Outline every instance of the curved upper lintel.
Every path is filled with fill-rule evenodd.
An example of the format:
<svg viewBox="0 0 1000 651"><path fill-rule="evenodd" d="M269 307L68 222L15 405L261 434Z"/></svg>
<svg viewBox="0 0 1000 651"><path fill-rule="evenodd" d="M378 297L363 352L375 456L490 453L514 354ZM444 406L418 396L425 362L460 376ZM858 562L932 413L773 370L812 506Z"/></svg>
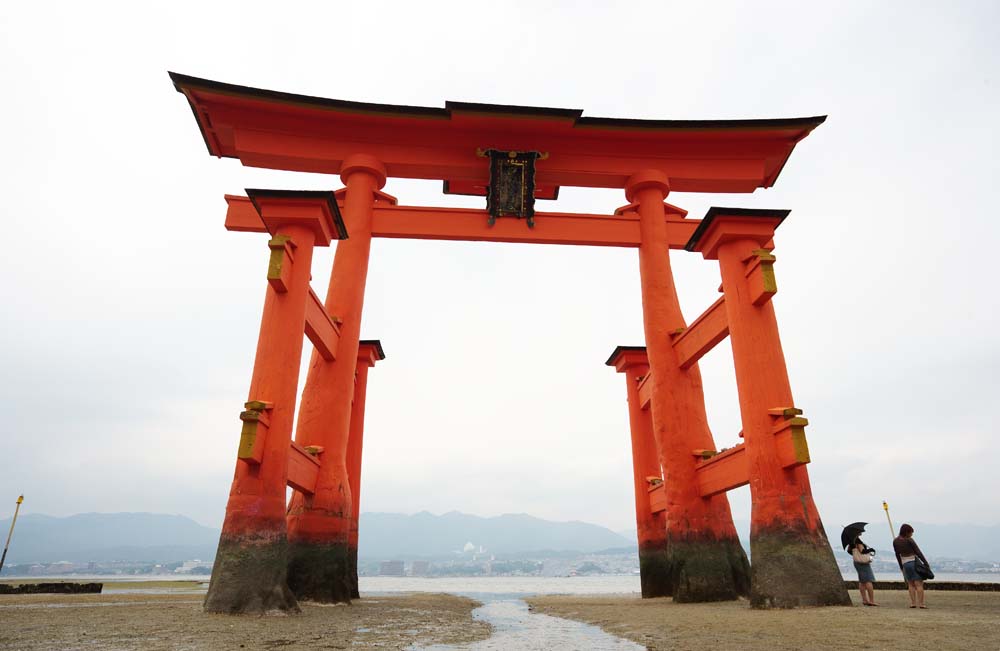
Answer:
<svg viewBox="0 0 1000 651"><path fill-rule="evenodd" d="M714 120L657 120L584 117L581 110L447 101L443 108L345 101L235 85L170 72L174 87L188 99L209 151L215 156L239 158L245 165L337 174L345 157L368 152L383 161L390 176L431 179L470 184L487 179L487 165L474 155L477 147L544 151L550 157L537 163L537 184L546 186L623 187L627 178L639 169L659 169L669 176L674 192L747 192L772 185L797 143L825 120L825 116L785 119Z"/></svg>

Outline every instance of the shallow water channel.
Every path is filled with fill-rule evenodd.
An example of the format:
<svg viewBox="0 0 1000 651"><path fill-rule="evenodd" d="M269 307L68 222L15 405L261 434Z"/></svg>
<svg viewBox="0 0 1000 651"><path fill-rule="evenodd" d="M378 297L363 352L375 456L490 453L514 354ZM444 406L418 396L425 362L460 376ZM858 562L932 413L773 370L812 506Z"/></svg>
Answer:
<svg viewBox="0 0 1000 651"><path fill-rule="evenodd" d="M515 595L480 594L471 593L463 595L484 603L473 611L473 618L489 623L493 628L492 634L488 639L469 644L453 645L411 646L407 651L485 651L517 649L527 651L557 649L586 649L594 651L645 651L645 647L607 633L595 626L542 614L530 613L527 604Z"/></svg>

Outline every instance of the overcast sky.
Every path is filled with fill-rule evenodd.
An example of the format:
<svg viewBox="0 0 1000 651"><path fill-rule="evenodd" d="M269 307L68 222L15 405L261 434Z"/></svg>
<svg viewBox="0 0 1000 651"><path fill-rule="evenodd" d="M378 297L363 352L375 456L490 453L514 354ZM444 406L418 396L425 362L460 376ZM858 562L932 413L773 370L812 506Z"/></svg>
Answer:
<svg viewBox="0 0 1000 651"><path fill-rule="evenodd" d="M588 116L675 119L830 117L798 146L774 188L747 195L672 194L668 200L700 218L710 205L792 209L776 238L778 294L774 300L796 403L807 415L813 490L828 530L858 519L881 523L883 498L898 521L1000 523L996 409L1000 358L996 256L1000 93L997 3L825 3L614 3L506 3L182 3L5 3L0 10L0 214L4 237L0 267L0 518L11 514L17 494L26 494L23 513L142 511L182 513L210 526L222 523L265 291L266 235L225 232L223 195L251 187L338 189L340 178L259 170L208 155L187 103L168 81L167 70L250 86L357 101L440 106L447 100L579 108ZM381 339L388 357L370 373L362 490L363 511L509 513L594 522L619 530L634 527L625 380L603 364L614 346L643 344L637 253L634 249L378 240L373 245L362 337ZM735 444L740 425L729 342L702 360L710 421L719 447ZM675 251L671 258L685 313L690 321L717 297L718 265ZM390 179L385 189L406 204L484 206L482 199L442 195L439 183ZM621 191L562 188L559 200L538 209L609 213L626 202ZM323 296L333 256L329 248L314 259L314 288ZM736 518L749 518L749 492L731 493Z"/></svg>

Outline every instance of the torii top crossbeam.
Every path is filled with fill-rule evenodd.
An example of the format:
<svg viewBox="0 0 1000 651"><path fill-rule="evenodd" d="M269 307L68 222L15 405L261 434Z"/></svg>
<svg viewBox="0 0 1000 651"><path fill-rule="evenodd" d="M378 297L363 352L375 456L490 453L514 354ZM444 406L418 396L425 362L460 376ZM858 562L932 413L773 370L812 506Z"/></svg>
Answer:
<svg viewBox="0 0 1000 651"><path fill-rule="evenodd" d="M635 170L658 170L668 177L672 191L744 193L772 186L796 144L825 120L825 116L787 119L731 120L648 120L584 117L581 110L451 102L440 108L353 102L258 89L169 73L176 89L187 97L211 155L238 158L244 165L285 170L338 174L346 157L361 151L379 158L390 177L443 180L447 192L483 195L488 181L488 167L476 151L485 148L540 151L547 157L537 163L535 194L538 199L556 197L560 186L623 188Z"/></svg>

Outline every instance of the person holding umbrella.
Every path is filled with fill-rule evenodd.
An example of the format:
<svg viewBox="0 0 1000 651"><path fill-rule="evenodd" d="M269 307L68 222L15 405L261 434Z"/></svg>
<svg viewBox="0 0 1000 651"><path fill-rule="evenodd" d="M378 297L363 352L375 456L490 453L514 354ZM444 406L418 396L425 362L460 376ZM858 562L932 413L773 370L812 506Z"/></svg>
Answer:
<svg viewBox="0 0 1000 651"><path fill-rule="evenodd" d="M873 584L875 579L871 564L875 551L869 547L858 537L855 541L851 550L854 566L858 574L859 591L862 597L863 605L868 606L879 606L874 600L874 589Z"/></svg>
<svg viewBox="0 0 1000 651"><path fill-rule="evenodd" d="M875 551L867 546L860 538L867 523L861 522L856 522L844 528L841 538L845 550L849 550L852 555L854 566L858 574L858 584L863 606L879 606L875 603L873 584L875 579L871 564Z"/></svg>

